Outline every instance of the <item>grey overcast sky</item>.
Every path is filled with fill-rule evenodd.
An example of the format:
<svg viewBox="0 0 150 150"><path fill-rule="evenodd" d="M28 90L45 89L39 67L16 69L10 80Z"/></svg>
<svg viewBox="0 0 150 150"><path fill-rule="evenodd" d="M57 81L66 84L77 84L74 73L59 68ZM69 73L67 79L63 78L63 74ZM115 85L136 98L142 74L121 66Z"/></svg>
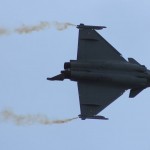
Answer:
<svg viewBox="0 0 150 150"><path fill-rule="evenodd" d="M75 24L84 23L94 25L104 25L108 27L99 33L114 46L125 58L132 57L142 64L150 68L150 0L144 0L140 1L134 0L78 0L74 1L66 0L58 1L60 0L1 0L0 7L0 66L1 70L0 77L0 111L7 109L11 109L17 114L27 115L29 114L34 115L38 114L45 115L51 120L76 117L80 113L78 93L76 83L68 81L60 82L50 82L45 79L49 76L56 75L63 67L64 62L72 59L76 59L78 36L78 29L71 27L65 30L61 31L56 30L53 26L48 28L46 24L42 31L39 23L44 22L51 23L55 21L62 22L69 22ZM101 114L109 118L109 121L89 120L82 121L78 119L65 124L44 125L37 123L33 124L19 125L14 124L13 120L6 121L1 119L0 124L0 150L7 150L92 150L98 149L113 150L150 150L150 106L149 89L146 89L132 100L128 98L129 90L111 105L106 108ZM14 30L24 26L33 26L40 31L31 32L27 34L20 34ZM12 117L16 117L14 114Z"/></svg>

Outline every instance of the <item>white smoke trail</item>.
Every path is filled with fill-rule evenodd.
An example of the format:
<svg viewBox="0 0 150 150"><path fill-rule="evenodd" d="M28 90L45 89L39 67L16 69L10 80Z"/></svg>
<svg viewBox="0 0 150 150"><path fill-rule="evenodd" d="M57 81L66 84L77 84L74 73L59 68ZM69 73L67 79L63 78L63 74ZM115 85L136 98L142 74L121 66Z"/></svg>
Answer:
<svg viewBox="0 0 150 150"><path fill-rule="evenodd" d="M52 27L53 27L57 30L60 31L68 29L68 27L75 26L77 26L73 24L68 22L63 22L65 23L54 21L56 22L52 22L42 21L37 24L33 25L27 25L23 24L23 25L17 28L10 30L6 28L0 28L0 35L7 35L11 33L12 35L12 33L23 34L29 34L33 32L38 32L43 30L50 29Z"/></svg>
<svg viewBox="0 0 150 150"><path fill-rule="evenodd" d="M61 31L66 29L71 26L77 26L71 23L67 22L66 23L54 22L53 25L56 29Z"/></svg>
<svg viewBox="0 0 150 150"><path fill-rule="evenodd" d="M2 122L6 121L5 122L7 121L15 123L17 125L27 125L38 124L47 125L58 124L62 124L67 123L78 118L78 117L68 119L58 120L52 120L46 117L47 116L39 115L20 115L16 114L11 110L7 109L0 112L0 121Z"/></svg>
<svg viewBox="0 0 150 150"><path fill-rule="evenodd" d="M8 29L0 27L0 35L8 35L10 32Z"/></svg>
<svg viewBox="0 0 150 150"><path fill-rule="evenodd" d="M14 31L19 34L27 34L32 32L37 31L37 32L45 29L50 28L50 23L46 22L40 22L39 24L30 26L28 25L23 25L20 27L15 29Z"/></svg>

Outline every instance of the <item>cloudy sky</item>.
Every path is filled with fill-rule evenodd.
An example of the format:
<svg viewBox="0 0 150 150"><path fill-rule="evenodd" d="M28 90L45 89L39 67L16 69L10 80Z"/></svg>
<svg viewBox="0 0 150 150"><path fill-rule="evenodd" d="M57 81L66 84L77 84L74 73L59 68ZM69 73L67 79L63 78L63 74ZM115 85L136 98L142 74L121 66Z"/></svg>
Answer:
<svg viewBox="0 0 150 150"><path fill-rule="evenodd" d="M82 23L94 25L104 25L108 28L98 32L114 46L125 58L132 57L142 64L150 68L150 62L149 58L150 54L150 2L147 0L140 1L132 0L111 0L113 1L103 0L82 1L80 0L73 1L65 0L61 1L57 0L54 1L50 0L7 0L3 1L1 0L0 9L0 69L1 67L0 79L0 146L2 150L51 150L80 150L103 149L108 150L112 149L133 150L146 150L150 149L150 112L149 89L145 90L132 100L128 98L129 90L121 97L111 105L100 113L109 118L109 121L89 120L84 121L77 119L67 123L61 124L54 120L61 120L78 116L80 113L78 93L76 83L68 81L60 82L50 82L45 79L49 76L57 75L63 68L63 63L72 59L76 59L78 36L78 30L73 25L64 30L57 30L65 26L58 27L56 23L64 23L68 22L76 25Z"/></svg>

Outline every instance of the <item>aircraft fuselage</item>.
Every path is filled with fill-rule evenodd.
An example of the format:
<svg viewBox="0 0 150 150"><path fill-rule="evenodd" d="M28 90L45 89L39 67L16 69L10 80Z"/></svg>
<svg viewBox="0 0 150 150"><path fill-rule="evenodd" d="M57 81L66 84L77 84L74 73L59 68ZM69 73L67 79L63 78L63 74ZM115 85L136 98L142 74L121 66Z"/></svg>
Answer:
<svg viewBox="0 0 150 150"><path fill-rule="evenodd" d="M64 63L64 70L61 71L61 73L53 77L46 79L51 80L57 80L62 81L65 79L69 79L77 82L79 96L80 106L80 113L79 118L84 119L82 120L89 119L101 119L105 120L108 119L102 116L96 115L109 105L119 97L127 90L130 89L129 97L133 98L138 95L141 91L150 86L150 71L143 65L142 65L132 58L128 58L128 61L110 44L97 32L94 30L100 30L106 27L104 26L92 26L81 24L76 26L79 30L78 45L77 56L77 60L70 60L70 62Z"/></svg>
<svg viewBox="0 0 150 150"><path fill-rule="evenodd" d="M64 64L64 69L66 70L61 71L65 78L74 81L78 81L85 80L99 82L106 84L115 84L119 85L124 86L128 89L133 88L144 87L148 87L150 84L150 73L145 66L128 62L124 62L120 63L108 61L91 61L87 62L71 60L71 61Z"/></svg>

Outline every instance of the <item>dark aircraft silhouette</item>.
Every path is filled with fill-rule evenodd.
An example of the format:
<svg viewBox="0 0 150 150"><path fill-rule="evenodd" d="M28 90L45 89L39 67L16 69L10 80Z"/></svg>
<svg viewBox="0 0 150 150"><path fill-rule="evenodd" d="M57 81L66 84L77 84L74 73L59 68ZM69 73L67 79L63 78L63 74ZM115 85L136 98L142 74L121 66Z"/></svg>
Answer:
<svg viewBox="0 0 150 150"><path fill-rule="evenodd" d="M150 71L143 65L139 64L136 60L132 58L128 58L128 61L124 59L118 51L112 46L98 33L94 30L99 30L105 28L104 26L89 26L82 24L76 26L79 30L78 49L77 60L70 60L70 62L64 63L64 70L58 75L51 78L46 78L49 80L58 80L62 81L65 79L69 79L77 82L79 95L80 105L81 114L78 116L82 119L101 119L108 120L103 116L97 116L97 114L105 108L125 92L126 90L131 89L130 92L129 97L132 98L138 94L144 89L150 86Z"/></svg>

